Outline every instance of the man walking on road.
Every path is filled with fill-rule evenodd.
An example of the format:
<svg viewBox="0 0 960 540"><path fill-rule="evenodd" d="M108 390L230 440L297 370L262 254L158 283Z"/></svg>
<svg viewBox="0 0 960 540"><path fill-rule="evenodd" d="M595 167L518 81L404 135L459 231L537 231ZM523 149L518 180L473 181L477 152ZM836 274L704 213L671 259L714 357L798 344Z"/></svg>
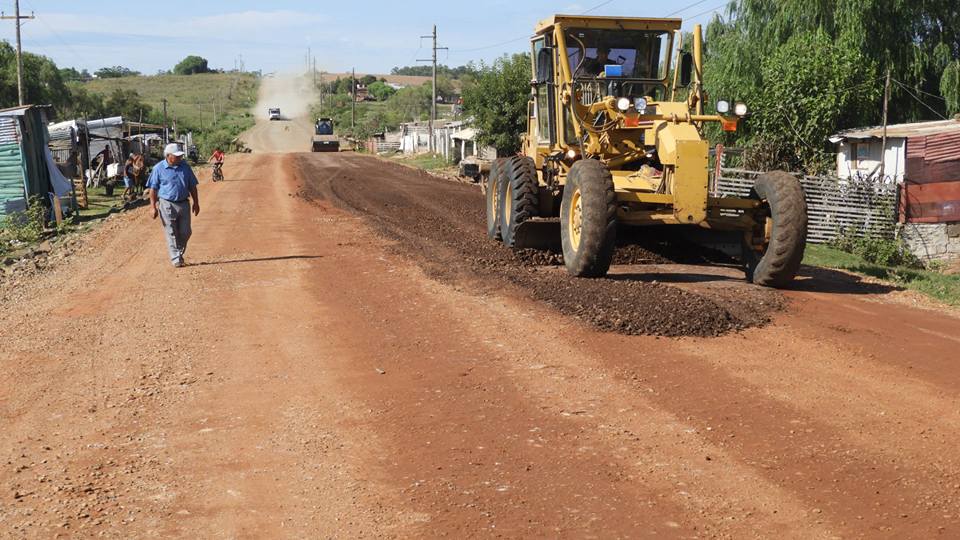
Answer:
<svg viewBox="0 0 960 540"><path fill-rule="evenodd" d="M192 211L194 215L198 215L200 210L197 187L198 181L191 168L183 159L184 153L175 142L166 146L164 150L165 160L155 166L147 182L154 219L159 215L165 232L170 258L173 265L178 268L185 266L184 255L188 241L192 233L189 197L193 200Z"/></svg>

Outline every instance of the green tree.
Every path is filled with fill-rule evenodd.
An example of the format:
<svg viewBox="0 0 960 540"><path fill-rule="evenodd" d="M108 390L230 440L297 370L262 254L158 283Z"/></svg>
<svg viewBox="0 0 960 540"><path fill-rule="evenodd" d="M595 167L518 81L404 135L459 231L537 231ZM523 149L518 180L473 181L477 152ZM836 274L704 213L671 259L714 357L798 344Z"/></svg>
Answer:
<svg viewBox="0 0 960 540"><path fill-rule="evenodd" d="M526 53L500 57L490 66L481 65L476 75L476 82L464 88L463 92L464 108L466 113L473 116L479 133L478 140L481 144L494 146L501 155L508 155L520 150L520 134L525 131L527 103L529 99L530 56Z"/></svg>
<svg viewBox="0 0 960 540"><path fill-rule="evenodd" d="M890 111L890 122L937 119L948 112L950 63L960 58L960 13L954 0L927 0L920 2L892 0L733 0L725 17L716 16L708 26L706 39L705 84L710 99L741 99L750 105L775 106L772 85L783 95L787 90L773 78L787 76L796 84L811 84L789 91L789 98L809 104L818 98L845 107L828 118L833 123L828 129L816 128L803 136L810 137L845 128L879 123L882 109L882 78L888 68L894 80ZM758 117L772 117L773 113L753 106L759 121L751 123L733 139L740 143L760 141L787 145L771 151L771 155L805 154L808 146L829 150L826 140L790 140L783 131L793 129L785 124L771 136L774 124ZM794 51L816 66L827 63L833 75L827 97L823 88L815 85L828 82L810 73L805 73L806 80L799 80L784 71L771 68L770 59L775 56L801 70L805 67L784 51ZM802 125L828 124L813 117L825 113L821 108L807 112L798 109L793 118ZM802 50L797 43L827 44L829 60L817 59L813 51ZM846 87L839 83L844 76L831 69L845 65L850 66L856 75ZM808 158L801 158L806 165L811 163Z"/></svg>
<svg viewBox="0 0 960 540"><path fill-rule="evenodd" d="M377 81L377 77L373 75L365 75L358 79L358 83L368 86L373 83Z"/></svg>
<svg viewBox="0 0 960 540"><path fill-rule="evenodd" d="M59 69L53 61L46 57L23 51L23 66L24 95L27 103L36 104L52 104L58 115L70 102L70 96ZM3 40L0 44L0 107L9 107L18 105L16 54L14 48L8 43Z"/></svg>
<svg viewBox="0 0 960 540"><path fill-rule="evenodd" d="M81 73L76 69L72 67L68 67L64 68L59 69L60 76L63 81L80 80L82 79Z"/></svg>
<svg viewBox="0 0 960 540"><path fill-rule="evenodd" d="M136 90L127 90L115 88L104 104L104 108L107 114L112 115L118 115L130 119L140 119L141 113L144 119L148 118L152 112L152 108L150 105L143 103L139 94Z"/></svg>
<svg viewBox="0 0 960 540"><path fill-rule="evenodd" d="M121 66L114 66L112 67L104 67L97 70L94 74L97 78L117 78L142 75L140 72Z"/></svg>
<svg viewBox="0 0 960 540"><path fill-rule="evenodd" d="M862 84L863 81L877 79L875 66L855 51L836 43L822 31L797 34L762 60L761 73L764 83L753 105L756 113L749 123L766 146L778 150L767 157L769 163L759 163L765 168L784 167L823 173L832 167L831 159L825 147L827 139L839 126L852 125L872 114L864 105L875 103L878 97L877 85Z"/></svg>
<svg viewBox="0 0 960 540"><path fill-rule="evenodd" d="M387 105L389 110L394 116L402 121L418 121L426 119L430 110L431 104L431 92L429 87L425 86L412 86L402 88L389 100Z"/></svg>
<svg viewBox="0 0 960 540"><path fill-rule="evenodd" d="M379 80L370 84L368 88L369 93L378 101L386 101L396 93L396 89Z"/></svg>
<svg viewBox="0 0 960 540"><path fill-rule="evenodd" d="M465 65L456 67L451 67L444 65L437 65L437 74L446 76L452 79L459 79L466 75L475 72L476 68L471 62ZM391 74L396 75L419 76L432 76L432 66L426 65L413 66L395 67L391 69Z"/></svg>
<svg viewBox="0 0 960 540"><path fill-rule="evenodd" d="M173 73L179 75L190 75L200 73L206 73L210 71L207 59L194 55L188 55L173 68Z"/></svg>
<svg viewBox="0 0 960 540"><path fill-rule="evenodd" d="M340 94L352 94L351 79L346 78L342 79L337 78L335 86L333 93Z"/></svg>
<svg viewBox="0 0 960 540"><path fill-rule="evenodd" d="M106 116L106 109L104 103L104 96L100 94L88 91L82 82L78 81L66 82L70 97L70 101L63 109L61 116L65 118L98 118Z"/></svg>
<svg viewBox="0 0 960 540"><path fill-rule="evenodd" d="M945 68L940 87L941 92L945 99L948 111L951 115L960 113L960 60L955 60Z"/></svg>

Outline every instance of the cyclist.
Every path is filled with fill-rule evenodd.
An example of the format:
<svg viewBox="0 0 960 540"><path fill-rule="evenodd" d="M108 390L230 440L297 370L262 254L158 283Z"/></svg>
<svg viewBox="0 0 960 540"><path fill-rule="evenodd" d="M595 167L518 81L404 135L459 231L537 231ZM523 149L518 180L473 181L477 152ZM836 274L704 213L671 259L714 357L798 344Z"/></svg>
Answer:
<svg viewBox="0 0 960 540"><path fill-rule="evenodd" d="M213 165L214 169L213 173L213 177L215 181L222 180L222 168L224 161L225 156L219 147L216 147L209 160Z"/></svg>

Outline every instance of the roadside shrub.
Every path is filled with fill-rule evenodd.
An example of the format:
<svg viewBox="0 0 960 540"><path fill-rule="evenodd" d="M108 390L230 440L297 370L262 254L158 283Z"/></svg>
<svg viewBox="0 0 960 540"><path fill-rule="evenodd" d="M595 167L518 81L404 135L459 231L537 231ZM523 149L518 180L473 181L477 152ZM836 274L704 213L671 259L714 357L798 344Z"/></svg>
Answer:
<svg viewBox="0 0 960 540"><path fill-rule="evenodd" d="M4 250L14 249L21 245L34 243L40 240L43 234L46 221L47 210L38 196L32 196L29 201L27 208L23 212L7 216L0 231L0 243Z"/></svg>
<svg viewBox="0 0 960 540"><path fill-rule="evenodd" d="M871 235L863 236L857 235L856 231L851 229L844 229L828 244L832 247L857 256L870 263L888 267L923 268L923 264L907 247L901 239L888 239Z"/></svg>

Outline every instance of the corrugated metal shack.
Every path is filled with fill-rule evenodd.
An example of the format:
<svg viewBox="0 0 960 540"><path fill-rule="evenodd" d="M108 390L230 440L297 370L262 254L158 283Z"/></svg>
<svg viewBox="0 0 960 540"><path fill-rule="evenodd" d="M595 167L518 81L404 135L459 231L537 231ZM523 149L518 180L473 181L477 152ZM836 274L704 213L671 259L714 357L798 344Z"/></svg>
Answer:
<svg viewBox="0 0 960 540"><path fill-rule="evenodd" d="M28 105L24 106L0 110L0 218L12 213L25 210L29 197L40 196L46 200L46 194L53 191L46 158L47 146L47 135L46 124L48 107Z"/></svg>
<svg viewBox="0 0 960 540"><path fill-rule="evenodd" d="M899 186L899 220L903 227L903 237L914 253L927 260L960 260L960 117L948 120L891 125L887 126L887 148L880 148L883 132L881 127L845 131L831 138L838 146L838 176L845 178L875 179L884 182L896 182ZM881 160L884 165L884 179L878 178Z"/></svg>

